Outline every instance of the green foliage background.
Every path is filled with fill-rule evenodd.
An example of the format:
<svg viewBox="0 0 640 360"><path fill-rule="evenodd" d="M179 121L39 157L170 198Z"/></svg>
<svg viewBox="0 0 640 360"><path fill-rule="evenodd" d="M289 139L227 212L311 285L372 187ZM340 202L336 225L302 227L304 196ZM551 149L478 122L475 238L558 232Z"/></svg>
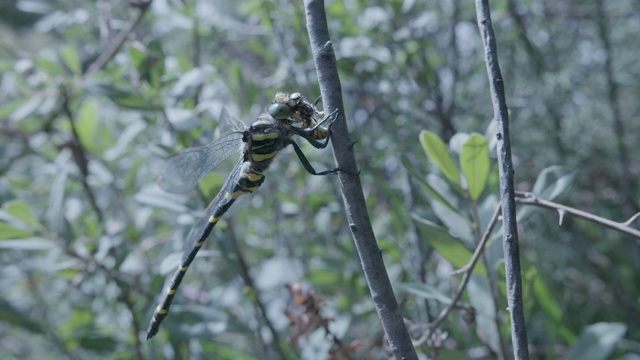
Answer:
<svg viewBox="0 0 640 360"><path fill-rule="evenodd" d="M298 282L323 297L324 315L333 318L332 331L346 344L361 344L353 358L385 358L382 333L344 217L337 178L308 176L289 150L278 155L261 190L235 204L196 259L157 338L145 343L144 332L163 285L178 265L188 231L223 182L233 160L205 179L198 190L186 195L164 194L154 182L166 156L185 147L204 144L212 140L223 105L248 124L267 107L276 91L301 92L312 101L319 95L301 1L155 0L113 58L92 74L87 71L140 10L124 1L21 0L0 6L0 265L0 357L8 359L107 358L279 358L253 299L257 296L266 304L267 316L280 334L280 348L289 358L325 359L332 344L319 327L292 344L285 340L295 332L283 313L291 299L283 284ZM494 150L490 162L475 163L476 149L493 151L492 107L472 1L328 1L326 6L344 92L346 112L373 225L405 317L417 325L431 321L447 303L458 284L451 271L465 265L473 251L475 224L483 231L499 199ZM640 31L640 7L633 1L607 2L604 14L592 2L576 1L500 1L491 3L510 112L517 187L522 190L537 189L565 204L622 222L635 210L624 200L619 141L628 155L636 208L640 197L638 154L640 73L637 35ZM547 358L581 358L591 344L581 333L601 339L607 334L615 339L590 354L598 358L629 356L640 353L640 251L637 241L590 223L569 218L560 227L555 213L522 208L520 231L529 340L534 353ZM487 248L487 262L479 265L462 301L476 311L455 311L441 327L447 338L439 349L422 344L418 352L450 358L495 357L499 337L510 343L499 232ZM616 139L604 67L608 55L618 90L615 100L625 127L624 139ZM424 129L433 141L444 139L453 169L444 170L418 135ZM239 242L257 289L245 287L231 239ZM330 150L303 149L317 169L334 167ZM611 53L604 51L597 22L606 17ZM494 279L495 304L487 279ZM471 180L472 175L485 180L486 185ZM419 325L411 333L420 338ZM497 332L495 318L503 319Z"/></svg>

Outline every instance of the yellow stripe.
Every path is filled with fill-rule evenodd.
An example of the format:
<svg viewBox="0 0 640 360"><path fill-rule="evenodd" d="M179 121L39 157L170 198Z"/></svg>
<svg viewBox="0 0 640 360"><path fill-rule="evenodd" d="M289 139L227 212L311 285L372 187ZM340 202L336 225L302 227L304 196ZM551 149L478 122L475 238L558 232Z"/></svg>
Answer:
<svg viewBox="0 0 640 360"><path fill-rule="evenodd" d="M210 224L211 223L215 223L214 224L218 222L220 218L220 216L215 217L213 216L212 215L209 219Z"/></svg>
<svg viewBox="0 0 640 360"><path fill-rule="evenodd" d="M180 266L179 269L180 271L185 272L186 272L186 271L188 268L188 266L184 267L186 266Z"/></svg>
<svg viewBox="0 0 640 360"><path fill-rule="evenodd" d="M243 173L241 176L241 177L253 182L257 181L261 179L263 175L262 174L258 174L251 172L249 173Z"/></svg>
<svg viewBox="0 0 640 360"><path fill-rule="evenodd" d="M250 191L248 192L254 192L260 187L258 186L256 186L254 187L248 188L246 189Z"/></svg>
<svg viewBox="0 0 640 360"><path fill-rule="evenodd" d="M260 162L265 160L273 158L277 155L277 151L274 151L274 152L267 154L251 154L252 160L256 162Z"/></svg>
<svg viewBox="0 0 640 360"><path fill-rule="evenodd" d="M176 291L176 289L174 289L168 288L167 290L167 294L170 295L174 295Z"/></svg>
<svg viewBox="0 0 640 360"><path fill-rule="evenodd" d="M167 314L168 312L168 310L164 309L159 306L158 306L156 310L157 313L161 315Z"/></svg>
<svg viewBox="0 0 640 360"><path fill-rule="evenodd" d="M252 126L265 125L270 125L273 123L267 119L261 119L263 120L258 120L251 124Z"/></svg>
<svg viewBox="0 0 640 360"><path fill-rule="evenodd" d="M194 246L199 248L203 245L204 241L205 240L201 241L195 244L196 245Z"/></svg>
<svg viewBox="0 0 640 360"><path fill-rule="evenodd" d="M246 192L242 190L239 190L237 191L232 194L232 198L235 199L236 199L243 195L247 193L248 192Z"/></svg>
<svg viewBox="0 0 640 360"><path fill-rule="evenodd" d="M267 133L265 134L257 134L251 135L252 140L257 141L269 140L276 139L281 135L277 133Z"/></svg>
<svg viewBox="0 0 640 360"><path fill-rule="evenodd" d="M255 146L255 145L251 147L251 150L254 151L258 149L261 149L267 147L272 146L272 144L267 144L269 143L259 146Z"/></svg>

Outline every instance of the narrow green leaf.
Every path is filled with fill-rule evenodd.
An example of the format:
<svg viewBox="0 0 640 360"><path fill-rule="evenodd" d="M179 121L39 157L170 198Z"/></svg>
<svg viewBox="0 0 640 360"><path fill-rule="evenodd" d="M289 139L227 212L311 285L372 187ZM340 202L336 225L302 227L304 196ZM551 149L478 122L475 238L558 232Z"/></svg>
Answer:
<svg viewBox="0 0 640 360"><path fill-rule="evenodd" d="M582 332L578 339L564 356L563 360L596 360L607 359L615 348L617 343L623 338L627 330L626 325L622 323L607 323L601 322L586 327Z"/></svg>
<svg viewBox="0 0 640 360"><path fill-rule="evenodd" d="M75 47L68 45L61 47L61 56L65 64L73 74L79 75L83 73L82 72L81 62L79 58Z"/></svg>
<svg viewBox="0 0 640 360"><path fill-rule="evenodd" d="M36 62L37 68L42 71L51 75L69 76L68 74L60 64L58 61L52 61L43 57L37 57Z"/></svg>
<svg viewBox="0 0 640 360"><path fill-rule="evenodd" d="M405 291L422 298L426 299L435 300L443 304L447 305L451 303L451 298L447 295L443 293L435 287L428 284L420 283L402 283L397 285L398 288Z"/></svg>
<svg viewBox="0 0 640 360"><path fill-rule="evenodd" d="M457 270L463 267L469 262L472 257L473 253L459 240L450 235L449 233L427 220L414 215L413 217L419 224L421 232L425 237L426 241L435 248L438 253L453 265ZM484 276L487 276L487 270L481 262L479 262L475 265L474 272Z"/></svg>
<svg viewBox="0 0 640 360"><path fill-rule="evenodd" d="M432 186L420 175L413 164L409 160L405 155L401 155L401 161L405 168L413 178L421 183L429 194L436 200L440 202L447 207L452 210L454 210L454 207Z"/></svg>
<svg viewBox="0 0 640 360"><path fill-rule="evenodd" d="M37 93L32 95L32 96L13 111L9 117L9 121L17 122L29 117L32 113L36 111L43 101L43 96Z"/></svg>
<svg viewBox="0 0 640 360"><path fill-rule="evenodd" d="M477 274L473 274L467 286L467 291L470 304L476 309L476 330L481 337L489 346L493 351L497 353L500 347L500 335L495 325L495 316L494 297L489 286L487 278Z"/></svg>
<svg viewBox="0 0 640 360"><path fill-rule="evenodd" d="M162 84L161 80L165 73L165 55L162 46L162 42L157 40L153 40L149 45L149 49L150 53L148 57L149 67L149 78L148 80L154 88L159 88Z"/></svg>
<svg viewBox="0 0 640 360"><path fill-rule="evenodd" d="M26 251L30 251L49 250L57 246L50 240L34 237L33 238L34 234L30 234L29 238L17 238L4 240L0 241L0 249L21 250ZM0 233L0 238L5 236L5 233ZM0 227L0 231L4 231L1 229ZM0 223L1 228L2 223Z"/></svg>
<svg viewBox="0 0 640 360"><path fill-rule="evenodd" d="M26 96L10 102L0 104L0 119L8 118L12 114L26 102L31 98Z"/></svg>
<svg viewBox="0 0 640 360"><path fill-rule="evenodd" d="M22 229L17 228L7 223L0 222L0 240L15 239L19 239L26 238L34 236L33 232L28 230Z"/></svg>
<svg viewBox="0 0 640 360"><path fill-rule="evenodd" d="M97 110L94 103L87 101L82 104L80 108L78 117L75 123L79 138L82 145L91 152L94 153L98 152L96 139L98 119Z"/></svg>
<svg viewBox="0 0 640 360"><path fill-rule="evenodd" d="M438 167L443 174L451 181L461 187L461 185L459 172L454 162L443 141L434 133L423 130L420 134L420 142L427 155Z"/></svg>
<svg viewBox="0 0 640 360"><path fill-rule="evenodd" d="M147 56L144 50L134 45L135 46L130 46L129 51L131 62L139 73L143 76L147 71L146 64L147 66Z"/></svg>
<svg viewBox="0 0 640 360"><path fill-rule="evenodd" d="M6 202L3 206L8 214L22 221L27 224L34 226L39 226L40 224L38 220L31 210L27 204L21 201L17 200Z"/></svg>
<svg viewBox="0 0 640 360"><path fill-rule="evenodd" d="M575 173L562 166L551 166L542 170L538 176L532 190L532 192L546 200L552 200L558 196L571 185Z"/></svg>
<svg viewBox="0 0 640 360"><path fill-rule="evenodd" d="M151 99L146 98L142 95L138 93L133 89L126 87L109 83L93 81L91 82L86 82L86 87L89 92L97 92L103 94L115 103L125 108L143 110L160 110L163 108Z"/></svg>
<svg viewBox="0 0 640 360"><path fill-rule="evenodd" d="M11 303L1 298L0 299L0 322L7 323L14 327L30 331L36 333L44 333L43 329L36 319L30 318L30 314L15 306Z"/></svg>
<svg viewBox="0 0 640 360"><path fill-rule="evenodd" d="M466 142L462 148L460 156L460 162L461 168L467 180L468 186L468 191L470 196L474 201L477 200L485 189L490 167L488 145L486 139L481 134L473 134Z"/></svg>

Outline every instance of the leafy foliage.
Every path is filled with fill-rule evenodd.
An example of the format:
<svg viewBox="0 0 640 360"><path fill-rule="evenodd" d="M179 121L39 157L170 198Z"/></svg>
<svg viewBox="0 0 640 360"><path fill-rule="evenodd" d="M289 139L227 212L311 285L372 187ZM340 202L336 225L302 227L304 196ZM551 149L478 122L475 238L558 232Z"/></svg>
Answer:
<svg viewBox="0 0 640 360"><path fill-rule="evenodd" d="M15 6L1 5L0 88L0 308L0 358L218 358L222 359L386 357L383 335L345 222L336 178L310 177L286 150L276 159L261 189L232 208L196 259L157 338L145 343L143 333L164 283L179 263L186 235L225 178L228 164L206 178L197 190L187 195L166 194L154 183L165 157L183 148L208 143L217 135L218 118L223 105L248 123L267 107L276 91L300 92L313 101L319 92L305 28L302 2L244 0L236 3L206 0L109 2L82 3L55 0L10 2ZM339 61L349 126L352 132L371 217L396 293L416 340L451 301L461 278L450 273L466 265L499 202L490 99L472 2L363 1L327 1L329 26ZM629 120L638 112L637 45L638 9L627 2L607 2L604 15L590 2L509 2L493 4L500 59L508 92L518 188L620 221L633 214L624 202L619 149L627 151L633 176L640 175L638 156L632 151L640 133L640 123ZM566 219L560 228L553 213L529 207L519 207L526 317L531 348L543 358L612 358L638 353L640 249L632 240L582 220ZM491 357L509 347L500 231L495 229L458 306L418 351L441 359ZM605 56L611 56L625 132L624 139L612 139L611 100L603 83ZM302 284L298 294L313 294L313 307L299 310L294 327L285 314L287 304L300 304L286 284ZM604 53L596 24L599 17L609 18L612 53ZM317 170L333 167L329 150L318 152L302 146ZM132 30L106 62L100 59L130 24Z"/></svg>

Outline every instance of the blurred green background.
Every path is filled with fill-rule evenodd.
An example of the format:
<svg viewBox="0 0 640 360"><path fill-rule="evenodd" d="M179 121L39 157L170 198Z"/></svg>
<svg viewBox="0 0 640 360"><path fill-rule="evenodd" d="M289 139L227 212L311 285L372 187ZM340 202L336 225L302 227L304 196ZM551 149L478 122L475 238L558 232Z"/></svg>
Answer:
<svg viewBox="0 0 640 360"><path fill-rule="evenodd" d="M249 125L267 107L277 91L300 92L313 102L320 94L309 46L302 1L155 0L148 8L145 1L9 0L0 7L0 359L152 359L156 358L259 359L388 358L381 329L349 231L337 177L313 177L306 173L289 148L276 158L261 189L232 207L195 260L157 337L144 341L147 324L166 282L178 265L188 231L220 187L235 158L207 177L197 190L185 195L165 194L155 183L165 157L176 151L212 141L223 105ZM411 335L418 339L450 299L461 278L450 273L465 264L474 248L477 227L482 233L498 202L498 184L492 124L493 111L473 2L396 0L386 1L326 1L327 14L343 87L346 116L373 225L404 316L411 324ZM610 2L501 0L491 3L499 57L506 85L517 189L529 191L536 185L539 195L619 222L638 212L640 161L636 146L640 132L639 2L628 0ZM637 240L583 220L565 218L561 227L555 212L520 206L520 234L527 327L533 358L640 359L640 250ZM436 337L417 345L420 355L445 359L494 358L511 353L499 225L480 268L476 269L461 304L440 327ZM482 134L491 151L489 180L477 198L465 196L466 179L458 187L429 160L417 134L427 129L448 144L455 163L471 133ZM305 308L295 302L284 283L299 284L304 294L312 294L337 343L318 322L305 323ZM302 146L316 170L335 167L331 151ZM124 30L128 35L112 56L101 59Z"/></svg>

